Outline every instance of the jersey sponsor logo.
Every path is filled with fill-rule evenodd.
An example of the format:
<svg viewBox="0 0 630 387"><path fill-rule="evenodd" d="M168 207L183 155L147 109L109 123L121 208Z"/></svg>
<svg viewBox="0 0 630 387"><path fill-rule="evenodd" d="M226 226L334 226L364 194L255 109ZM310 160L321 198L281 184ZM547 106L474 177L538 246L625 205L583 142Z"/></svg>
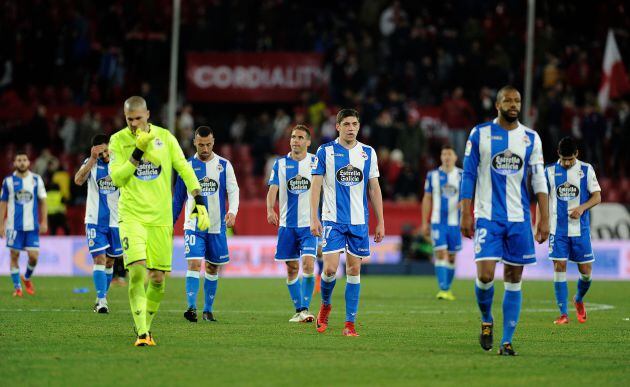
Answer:
<svg viewBox="0 0 630 387"><path fill-rule="evenodd" d="M33 200L33 193L23 189L22 190L16 191L15 194L15 202L22 205L28 203Z"/></svg>
<svg viewBox="0 0 630 387"><path fill-rule="evenodd" d="M355 167L351 164L349 164L339 169L336 173L336 178L339 183L344 186L353 186L359 184L363 179L363 172L359 169Z"/></svg>
<svg viewBox="0 0 630 387"><path fill-rule="evenodd" d="M287 189L290 193L298 195L302 193L307 192L311 187L311 183L309 179L300 175L296 175L296 176L292 178L287 181Z"/></svg>
<svg viewBox="0 0 630 387"><path fill-rule="evenodd" d="M157 166L145 160L141 160L140 164L138 165L134 174L137 178L144 181L148 181L156 179L160 175L161 171L161 166Z"/></svg>
<svg viewBox="0 0 630 387"><path fill-rule="evenodd" d="M219 187L219 183L213 179L207 176L206 176L199 180L199 181L201 188L201 192L202 196L209 196L213 195L217 192Z"/></svg>
<svg viewBox="0 0 630 387"><path fill-rule="evenodd" d="M556 187L556 195L559 200L565 201L569 201L574 199L578 197L579 193L579 189L577 186L573 185L568 182L566 182Z"/></svg>
<svg viewBox="0 0 630 387"><path fill-rule="evenodd" d="M97 179L97 184L99 192L99 193L107 195L111 194L115 192L116 192L117 188L113 183L111 178L109 175L105 177L98 180Z"/></svg>
<svg viewBox="0 0 630 387"><path fill-rule="evenodd" d="M458 191L457 187L450 184L445 184L441 189L442 196L443 196L448 198L457 196Z"/></svg>
<svg viewBox="0 0 630 387"><path fill-rule="evenodd" d="M518 173L524 164L523 160L518 154L513 154L508 148L506 150L497 154L493 157L491 165L493 170L498 173L502 175L512 175Z"/></svg>

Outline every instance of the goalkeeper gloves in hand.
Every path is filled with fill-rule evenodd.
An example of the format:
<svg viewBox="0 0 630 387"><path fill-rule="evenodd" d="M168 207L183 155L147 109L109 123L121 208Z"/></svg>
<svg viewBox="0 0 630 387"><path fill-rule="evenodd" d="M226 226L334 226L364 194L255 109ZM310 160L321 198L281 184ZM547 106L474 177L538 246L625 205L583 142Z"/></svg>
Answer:
<svg viewBox="0 0 630 387"><path fill-rule="evenodd" d="M146 152L148 147L151 142L151 141L155 139L155 135L154 131L148 132L143 131L139 129L137 130L136 131L136 147L141 150L141 151Z"/></svg>
<svg viewBox="0 0 630 387"><path fill-rule="evenodd" d="M201 195L197 195L194 197L195 201L195 205L191 213L190 218L197 218L197 226L199 230L204 231L208 229L210 224L209 216L205 204Z"/></svg>

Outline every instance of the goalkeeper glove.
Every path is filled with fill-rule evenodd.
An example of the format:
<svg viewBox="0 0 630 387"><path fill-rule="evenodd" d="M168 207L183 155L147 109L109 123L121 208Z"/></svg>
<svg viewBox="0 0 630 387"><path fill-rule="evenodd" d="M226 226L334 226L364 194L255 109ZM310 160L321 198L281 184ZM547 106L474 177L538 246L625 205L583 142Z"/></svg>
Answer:
<svg viewBox="0 0 630 387"><path fill-rule="evenodd" d="M151 141L155 139L155 134L153 131L149 132L146 132L138 129L136 132L136 148L140 149L141 151L146 152L148 147L151 142Z"/></svg>
<svg viewBox="0 0 630 387"><path fill-rule="evenodd" d="M208 229L210 224L209 216L205 204L201 195L197 195L194 197L195 201L195 205L191 213L190 218L197 218L197 226L199 230L204 231Z"/></svg>

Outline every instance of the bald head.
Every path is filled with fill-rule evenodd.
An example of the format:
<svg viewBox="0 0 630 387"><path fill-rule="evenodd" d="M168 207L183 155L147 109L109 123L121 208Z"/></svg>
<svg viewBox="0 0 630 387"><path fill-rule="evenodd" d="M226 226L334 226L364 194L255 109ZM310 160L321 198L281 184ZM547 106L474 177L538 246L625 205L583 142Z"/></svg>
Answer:
<svg viewBox="0 0 630 387"><path fill-rule="evenodd" d="M129 98L124 102L124 110L127 111L146 111L147 109L147 105L145 99L139 96L133 96Z"/></svg>

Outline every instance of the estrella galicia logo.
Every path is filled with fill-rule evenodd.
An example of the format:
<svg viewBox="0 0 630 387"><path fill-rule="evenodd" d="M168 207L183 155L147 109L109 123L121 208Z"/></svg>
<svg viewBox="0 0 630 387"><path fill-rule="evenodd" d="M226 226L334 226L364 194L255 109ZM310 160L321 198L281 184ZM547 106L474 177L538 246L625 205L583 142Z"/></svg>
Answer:
<svg viewBox="0 0 630 387"><path fill-rule="evenodd" d="M336 178L339 183L344 186L353 186L359 184L363 179L363 172L359 169L355 167L351 164L349 164L339 169L336 173Z"/></svg>
<svg viewBox="0 0 630 387"><path fill-rule="evenodd" d="M97 179L97 184L99 191L99 193L107 195L111 194L115 192L116 192L117 188L113 183L111 178L108 174L108 176L102 178L98 180Z"/></svg>
<svg viewBox="0 0 630 387"><path fill-rule="evenodd" d="M210 196L215 194L218 190L219 185L218 182L212 179L207 176L206 176L199 180L199 181L201 188L201 192L202 196Z"/></svg>
<svg viewBox="0 0 630 387"><path fill-rule="evenodd" d="M578 197L579 193L579 188L571 184L568 181L556 187L556 195L559 200L565 201L569 201L574 199Z"/></svg>
<svg viewBox="0 0 630 387"><path fill-rule="evenodd" d="M457 187L450 184L445 184L441 189L442 196L446 197L448 198L457 196L458 192L458 188Z"/></svg>
<svg viewBox="0 0 630 387"><path fill-rule="evenodd" d="M522 158L518 155L512 153L508 148L506 150L495 155L492 160L492 168L496 172L502 175L512 175L518 173L521 168L522 168L524 163Z"/></svg>
<svg viewBox="0 0 630 387"><path fill-rule="evenodd" d="M156 179L160 175L161 171L161 166L157 166L143 159L138 166L134 174L137 178L144 181L148 181Z"/></svg>
<svg viewBox="0 0 630 387"><path fill-rule="evenodd" d="M287 181L287 189L290 193L298 195L302 193L306 192L311 188L311 183L309 179L302 176L298 174L292 178Z"/></svg>
<svg viewBox="0 0 630 387"><path fill-rule="evenodd" d="M16 192L15 193L15 202L22 205L27 203L33 200L33 193L30 192L26 190L23 189Z"/></svg>

